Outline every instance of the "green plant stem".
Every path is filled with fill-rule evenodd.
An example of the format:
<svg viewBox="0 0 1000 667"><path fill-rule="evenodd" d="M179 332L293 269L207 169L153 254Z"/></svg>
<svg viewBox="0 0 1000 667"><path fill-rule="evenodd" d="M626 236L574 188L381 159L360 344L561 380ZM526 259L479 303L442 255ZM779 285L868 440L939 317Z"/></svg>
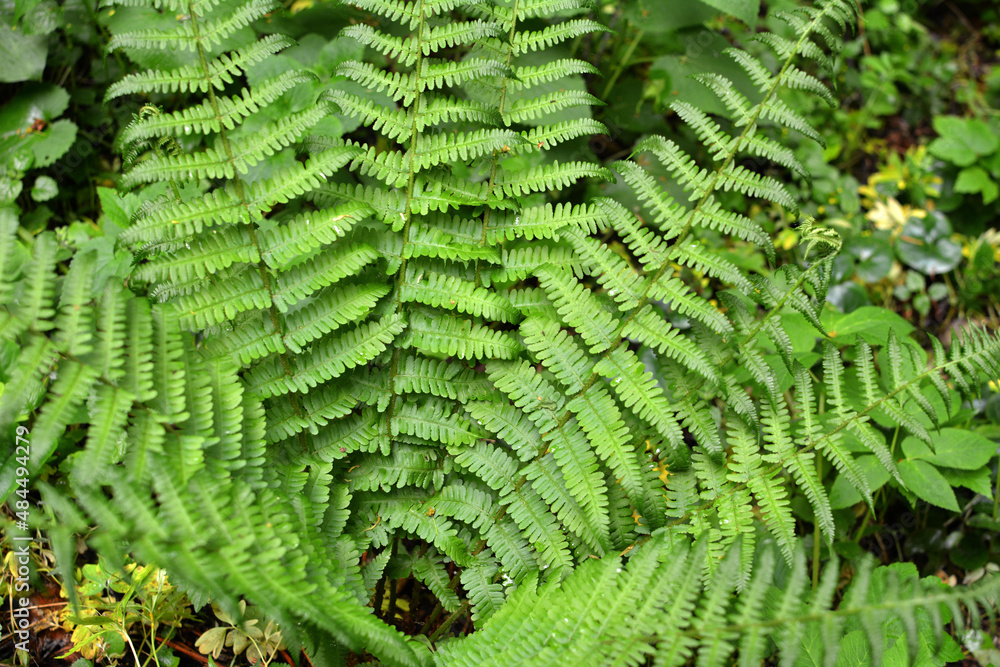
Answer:
<svg viewBox="0 0 1000 667"><path fill-rule="evenodd" d="M262 282L270 297L268 312L271 324L283 338L286 332L284 318L276 305L275 290L271 274L265 262L260 261L255 265ZM199 17L194 8L189 6L192 31L197 44L197 52L202 71L207 75L211 70L201 34ZM219 140L230 163L235 165L236 161L233 146L229 139L226 129L222 128L219 132ZM246 226L247 234L259 257L265 256L257 235L257 225L249 219ZM249 209L249 202L243 182L237 175L233 180L234 189L244 207ZM223 114L214 87L208 86L208 100L216 116L221 118ZM278 357L286 376L293 375L292 365L285 352L280 352ZM294 393L289 393L290 403L296 415L302 418L303 412L299 399ZM298 438L302 447L306 447L304 432L300 432Z"/></svg>
<svg viewBox="0 0 1000 667"><path fill-rule="evenodd" d="M383 600L386 577L383 575L379 580L376 586L375 594L373 602L373 606L376 617L380 618L384 617L381 610Z"/></svg>
<svg viewBox="0 0 1000 667"><path fill-rule="evenodd" d="M435 606L428 618L425 624L424 630L425 630L424 634L426 634L443 611L443 607L439 601Z"/></svg>
<svg viewBox="0 0 1000 667"><path fill-rule="evenodd" d="M895 455L895 451L899 435L901 429L898 425L894 431L893 439L890 448L890 454L894 459ZM881 503L881 516L878 517L878 522L880 525L884 523L886 513L889 505L887 501L886 502ZM879 492L885 493L884 486Z"/></svg>
<svg viewBox="0 0 1000 667"><path fill-rule="evenodd" d="M822 536L818 520L814 521L813 542L812 577L812 588L818 588L820 576L820 567L821 545ZM816 456L816 464L817 478L822 484L823 473L822 456Z"/></svg>
<svg viewBox="0 0 1000 667"><path fill-rule="evenodd" d="M866 509L866 511L863 517L862 522L859 528L856 532L853 541L858 545L863 536L863 534L869 523L870 518L872 515L870 509Z"/></svg>
<svg viewBox="0 0 1000 667"><path fill-rule="evenodd" d="M998 510L1000 510L1000 471L998 471L995 486L992 518L997 521L998 515Z"/></svg>
<svg viewBox="0 0 1000 667"><path fill-rule="evenodd" d="M449 615L441 625L428 637L431 642L435 641L448 630L455 621L467 612L469 608L469 603L466 599L459 608L459 609Z"/></svg>
<svg viewBox="0 0 1000 667"><path fill-rule="evenodd" d="M433 610L425 625L425 630L429 630L433 625L434 621L438 618L444 609L442 604L439 601ZM460 578L461 572L456 572L449 582L449 588L454 591L460 582ZM481 540L477 548L473 551L473 555L478 554L485 546L485 540Z"/></svg>
<svg viewBox="0 0 1000 667"><path fill-rule="evenodd" d="M615 69L606 84L601 96L601 100L607 100L613 87L626 68L629 64L636 49L644 36L645 32L643 29L638 29L634 37L627 48L623 56L619 61Z"/></svg>
<svg viewBox="0 0 1000 667"><path fill-rule="evenodd" d="M413 195L416 178L416 170L411 161L409 168L405 207L404 222L402 230L402 249L400 253L401 259L393 295L397 312L402 311L401 293L406 277L407 260L405 250L409 241L411 222L413 214ZM415 155L419 150L419 140L423 134L417 131L422 97L420 87L420 81L424 66L423 50L418 48L418 56L413 69L415 95L412 105L412 114L410 136L410 151ZM387 434L392 434L392 422L398 397L394 387L400 358L400 346L393 346L389 370L388 384L390 395L390 399L385 415L385 429ZM423 0L418 0L419 22L416 35L417 45L421 44L425 34L426 25Z"/></svg>
<svg viewBox="0 0 1000 667"><path fill-rule="evenodd" d="M389 595L388 608L386 616L389 623L393 622L396 612L397 584L397 579L391 579L393 580L386 579L387 585L389 589Z"/></svg>
<svg viewBox="0 0 1000 667"><path fill-rule="evenodd" d="M134 660L134 665L139 665L140 661L137 652L131 639L126 629L123 621L120 631L122 635L128 644Z"/></svg>

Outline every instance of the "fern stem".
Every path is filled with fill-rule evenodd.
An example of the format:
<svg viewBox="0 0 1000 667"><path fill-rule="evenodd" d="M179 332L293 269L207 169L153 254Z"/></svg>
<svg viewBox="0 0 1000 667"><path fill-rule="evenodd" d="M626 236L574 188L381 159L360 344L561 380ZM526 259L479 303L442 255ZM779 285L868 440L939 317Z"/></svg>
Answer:
<svg viewBox="0 0 1000 667"><path fill-rule="evenodd" d="M520 0L515 0L511 14L511 24L508 36L506 64L508 71L513 61L513 50L510 45L514 40L516 34L517 18ZM495 151L491 162L490 173L487 185L486 199L489 200L495 187L499 164L499 159ZM492 207L487 206L483 214L483 220L480 243L480 247L485 247L487 242L488 229L492 211ZM503 75L500 86L500 94L498 108L502 119L508 91L509 78ZM482 285L481 274L482 259L477 259L475 267L475 285L478 287Z"/></svg>
<svg viewBox="0 0 1000 667"><path fill-rule="evenodd" d="M812 571L812 586L814 590L819 586L820 574L821 536L822 538L819 520L814 517L813 546ZM822 456L815 456L817 479L822 482L823 473Z"/></svg>
<svg viewBox="0 0 1000 667"><path fill-rule="evenodd" d="M606 84L601 95L601 100L607 100L614 86L630 62L635 51L645 34L645 30L640 28L636 33Z"/></svg>
<svg viewBox="0 0 1000 667"><path fill-rule="evenodd" d="M270 274L264 261L258 261L256 267L269 296L270 304L268 310L271 324L283 340L285 335L284 320L275 304L275 296ZM234 175L233 182L236 193L244 209L249 210L249 204L243 184L235 169L236 160L225 126L220 126L219 138L228 159L234 166ZM188 2L188 12L197 49L200 65L207 79L210 75L211 70L201 37L198 16L193 2ZM249 219L245 227L251 242L260 258L264 257L257 234L256 224ZM207 93L209 101L216 116L221 118L223 115L213 86L207 86ZM292 366L285 352L279 352L278 357L286 376L293 376ZM295 392L289 392L289 400L297 416L302 417L303 413L300 402ZM303 448L306 447L304 432L299 432L298 439Z"/></svg>
<svg viewBox="0 0 1000 667"><path fill-rule="evenodd" d="M420 46L425 35L425 25L424 0L418 0L419 24L416 36L417 56L413 71L414 97L411 108L412 112L409 153L415 157L418 153L419 141L422 133L418 132L418 118L420 114L421 91L420 84L424 59L423 50ZM405 252L410 236L410 226L413 213L412 206L416 174L415 161L411 159L408 165L408 182L406 194L405 212L402 230L402 246L400 252L401 261L396 280L394 297L397 313L403 310L401 295L408 263ZM398 345L393 347L387 383L390 398L385 417L386 437L391 438L391 427L398 396L394 387L401 353Z"/></svg>
<svg viewBox="0 0 1000 667"><path fill-rule="evenodd" d="M388 609L386 615L387 622L391 623L395 620L396 610L397 586L397 580L393 579L391 580L387 579L386 582L389 589L389 594Z"/></svg>
<svg viewBox="0 0 1000 667"><path fill-rule="evenodd" d="M428 632L442 612L443 611L443 607L439 600L435 606L430 615L425 623L425 634Z"/></svg>
<svg viewBox="0 0 1000 667"><path fill-rule="evenodd" d="M453 623L469 611L469 603L466 599L456 611L449 615L441 625L429 636L429 640L433 643L452 626Z"/></svg>
<svg viewBox="0 0 1000 667"><path fill-rule="evenodd" d="M1000 510L1000 471L998 471L997 478L995 485L994 499L992 516L995 521L998 516L998 510Z"/></svg>
<svg viewBox="0 0 1000 667"><path fill-rule="evenodd" d="M870 510L866 507L866 511L863 517L861 525L856 532L853 541L857 544L859 544L864 535L864 532L868 525L872 515Z"/></svg>
<svg viewBox="0 0 1000 667"><path fill-rule="evenodd" d="M383 618L382 607L386 577L383 575L377 583L373 602L374 613L376 617Z"/></svg>

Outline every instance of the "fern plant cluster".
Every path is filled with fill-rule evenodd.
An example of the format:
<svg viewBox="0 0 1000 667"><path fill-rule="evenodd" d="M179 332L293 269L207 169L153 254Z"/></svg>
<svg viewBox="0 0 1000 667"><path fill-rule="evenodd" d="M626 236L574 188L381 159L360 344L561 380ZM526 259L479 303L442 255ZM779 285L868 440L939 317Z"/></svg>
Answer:
<svg viewBox="0 0 1000 667"><path fill-rule="evenodd" d="M798 356L783 322L793 312L826 337L820 313L840 238L811 219L800 223L807 262L759 276L736 266L700 240L706 230L745 241L773 260L771 239L755 220L722 204L726 191L796 209L778 173L806 171L778 138L785 130L820 137L781 96L791 88L834 100L818 76L855 20L852 2L832 0L783 15L794 38L761 32L757 49L726 52L757 87L751 100L717 72L697 76L730 112L722 118L680 101L672 109L709 152L699 161L667 137L648 137L634 149L647 157L604 165L570 158L573 145L605 130L590 111L599 101L575 83L600 72L562 47L602 27L585 0L355 0L361 19L341 32L371 56L338 63L333 81L319 87L314 71L268 67L293 41L268 26L280 6L268 0L117 0L115 10L154 18L155 27L116 33L108 46L134 55L168 49L179 53L174 68L138 70L110 88L107 97L135 99L137 117L118 139L125 165L118 188L139 204L120 240L140 257L126 285L94 279L90 255L80 254L60 276L55 241L43 233L28 252L17 239L17 218L0 217L2 332L22 348L0 401L4 428L30 415L34 472L54 455L70 425L87 424L62 463L71 491L38 483L56 518L49 532L64 562L72 562L73 533L97 523L91 543L112 556L123 542L140 558L166 566L196 602L252 599L319 663L340 664L350 651L367 651L386 664L727 664L758 664L780 646L784 665L823 637L824 664L836 664L840 642L855 633L877 659L885 648L887 624L902 623L909 654L945 655L950 645L926 639L988 606L997 584L950 592L918 579L914 570L860 565L847 592L839 588L840 565L832 558L812 589L791 498L804 497L827 546L838 532L822 470L833 467L871 507L872 490L855 454L867 451L904 487L882 427L888 423L934 447L936 428L987 379L1000 377L1000 340L977 329L930 354L892 334L876 350L861 336L847 352L825 341L818 362ZM399 578L414 578L432 592L449 619L430 641L404 636L382 610ZM643 205L632 211L609 197L580 201L577 183L622 179ZM479 629L468 638L437 640L465 612ZM326 131L330 117L356 120L365 129L345 139ZM696 271L724 288L712 302L685 279ZM673 194L641 164L654 159L671 175ZM11 493L14 463L7 461L0 490ZM299 101L286 113L268 113L289 96ZM776 165L766 172L745 167L748 159Z"/></svg>

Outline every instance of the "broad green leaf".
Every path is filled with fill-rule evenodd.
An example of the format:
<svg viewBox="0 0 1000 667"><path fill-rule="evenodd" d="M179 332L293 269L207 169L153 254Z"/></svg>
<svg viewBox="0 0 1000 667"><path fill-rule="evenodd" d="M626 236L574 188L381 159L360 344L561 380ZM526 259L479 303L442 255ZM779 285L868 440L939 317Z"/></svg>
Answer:
<svg viewBox="0 0 1000 667"><path fill-rule="evenodd" d="M864 632L860 630L854 630L841 639L839 652L835 663L836 667L858 667L871 665L872 659L869 643L867 638Z"/></svg>
<svg viewBox="0 0 1000 667"><path fill-rule="evenodd" d="M69 150L76 138L77 126L70 120L55 120L67 107L70 95L63 89L55 85L30 83L22 86L18 93L0 110L0 165L15 157L22 163L20 156L30 151L33 158L30 166L43 167L51 164ZM0 61L0 72L4 67Z"/></svg>
<svg viewBox="0 0 1000 667"><path fill-rule="evenodd" d="M748 25L752 28L755 26L760 8L760 0L700 0L704 3L724 13L734 16Z"/></svg>
<svg viewBox="0 0 1000 667"><path fill-rule="evenodd" d="M937 434L932 434L935 448L933 452L923 443L912 437L905 438L902 445L906 457L923 459L940 467L956 468L966 470L975 470L984 467L997 452L997 444L973 431L951 428L944 428Z"/></svg>
<svg viewBox="0 0 1000 667"><path fill-rule="evenodd" d="M981 167L976 166L963 169L958 175L954 188L955 192L970 194L981 193L985 204L994 202L1000 194L1000 187L994 179Z"/></svg>
<svg viewBox="0 0 1000 667"><path fill-rule="evenodd" d="M933 124L940 137L931 142L928 149L933 155L961 167L973 165L979 157L995 152L1000 145L1000 140L989 126L982 121L951 116L940 116L933 119Z"/></svg>
<svg viewBox="0 0 1000 667"><path fill-rule="evenodd" d="M952 232L951 224L941 211L934 211L929 213L922 219L911 217L903 229L901 241L896 245L897 255L901 261L926 275L935 275L949 272L959 265L962 259L962 246L948 238Z"/></svg>
<svg viewBox="0 0 1000 667"><path fill-rule="evenodd" d="M946 468L942 468L939 470L952 487L964 487L987 497L992 497L993 492L990 469L985 466L977 470L962 470Z"/></svg>
<svg viewBox="0 0 1000 667"><path fill-rule="evenodd" d="M47 56L47 46L48 38L44 35L27 35L21 30L14 28L4 17L0 17L0 82L9 83L29 80L40 79L44 70Z"/></svg>
<svg viewBox="0 0 1000 667"><path fill-rule="evenodd" d="M69 93L61 87L51 84L30 83L21 87L17 94L6 103L0 111L0 136L5 137L20 130L22 134L27 132L38 119L49 122L63 113L69 104Z"/></svg>
<svg viewBox="0 0 1000 667"><path fill-rule="evenodd" d="M42 175L36 179L31 191L31 195L32 199L38 202L42 202L47 201L55 197L58 193L58 185L54 179L46 175Z"/></svg>
<svg viewBox="0 0 1000 667"><path fill-rule="evenodd" d="M658 0L640 0L635 3L627 3L625 11L625 15L633 25L640 27L648 33L671 33L683 28L700 25L717 14L715 9L700 2L687 2L679 3L668 12L662 10L658 4Z"/></svg>
<svg viewBox="0 0 1000 667"><path fill-rule="evenodd" d="M852 506L863 501L861 495L857 492L844 475L838 475L830 490L830 501L832 509L839 509ZM891 475L874 455L864 455L857 457L856 462L864 473L872 493L880 488L890 479Z"/></svg>
<svg viewBox="0 0 1000 667"><path fill-rule="evenodd" d="M504 109L508 111L518 103L542 97L547 94L553 94L564 90L585 93L588 88L581 74L535 85L528 89L520 88L509 93ZM572 106L572 107L546 113L540 118L526 118L521 121L524 125L535 126L592 117L592 112L590 106ZM567 57L571 56L570 51L552 48L542 52L530 52L520 57L516 63L520 66L541 66L557 57Z"/></svg>
<svg viewBox="0 0 1000 667"><path fill-rule="evenodd" d="M848 248L851 254L857 258L858 262L855 268L857 274L865 283L877 282L887 276L892 268L893 260L892 246L885 239L874 237L860 237L853 240Z"/></svg>
<svg viewBox="0 0 1000 667"><path fill-rule="evenodd" d="M123 206L124 202L116 190L113 188L97 187L97 192L101 205L101 210L108 218L112 222L118 227L125 228L130 225L130 216Z"/></svg>
<svg viewBox="0 0 1000 667"><path fill-rule="evenodd" d="M891 310L875 306L864 306L844 315L829 310L824 311L822 320L835 345L849 345L855 342L856 336L860 335L869 344L884 345L888 339L889 331L893 330L901 341L906 341L914 328L910 323Z"/></svg>
<svg viewBox="0 0 1000 667"><path fill-rule="evenodd" d="M35 136L35 140L30 143L30 147L35 157L35 167L41 167L49 166L66 153L74 143L77 133L77 125L71 121L62 119L54 122L44 131Z"/></svg>
<svg viewBox="0 0 1000 667"><path fill-rule="evenodd" d="M196 640L195 645L202 654L211 654L216 657L220 654L225 645L227 630L225 627L215 627L206 631Z"/></svg>
<svg viewBox="0 0 1000 667"><path fill-rule="evenodd" d="M912 492L918 497L934 505L957 512L959 508L953 490L947 481L935 467L928 462L918 459L905 459L897 464L900 475L908 490Z"/></svg>
<svg viewBox="0 0 1000 667"><path fill-rule="evenodd" d="M27 13L33 10L42 0L14 0L14 10L15 10L13 22L16 25L19 20Z"/></svg>

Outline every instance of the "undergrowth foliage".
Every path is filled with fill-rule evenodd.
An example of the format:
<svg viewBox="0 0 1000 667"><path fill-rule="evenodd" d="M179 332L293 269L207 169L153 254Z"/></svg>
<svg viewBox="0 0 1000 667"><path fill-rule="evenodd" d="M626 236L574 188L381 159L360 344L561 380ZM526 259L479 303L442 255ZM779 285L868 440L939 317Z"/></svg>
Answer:
<svg viewBox="0 0 1000 667"><path fill-rule="evenodd" d="M799 226L808 261L764 275L746 273L699 240L703 229L742 239L773 259L770 236L746 215L723 207L718 194L729 191L796 208L777 171L747 168L764 163L805 174L775 129L818 135L781 97L790 87L833 99L817 75L854 21L851 3L835 0L783 16L795 40L767 33L756 36L774 70L746 49L727 52L757 87L751 99L716 72L698 76L730 112L722 118L680 101L673 109L711 153L704 165L667 137L650 137L635 148L644 157L609 165L550 158L559 146L605 131L589 112L600 100L561 82L596 69L558 46L601 27L578 0L359 0L372 19L343 30L392 65L343 61L336 73L356 85L335 87L276 120L254 121L268 106L315 75L291 70L250 85L245 74L293 43L287 37L247 29L281 8L268 0L121 0L177 17L174 28L114 34L111 49L175 49L192 54L188 65L129 74L107 92L146 103L118 139L126 166L119 185L143 202L120 240L142 254L126 287L96 280L83 253L60 276L54 237L38 236L28 257L11 216L0 217L0 332L23 348L0 402L3 428L31 412L33 471L51 458L68 424L88 422L86 436L65 464L72 493L40 485L59 520L50 531L63 563L72 563L72 532L97 522L92 544L112 556L123 539L140 558L167 565L195 601L252 599L317 660L337 664L348 651L368 651L387 664L638 664L652 654L657 664L727 664L738 649L741 664L756 664L778 645L790 665L804 635L821 632L831 665L848 616L859 616L878 656L886 614L902 615L915 648L918 619L938 630L995 594L996 584L945 593L893 570L883 598L869 600L872 563L861 564L847 593L837 592L839 565L829 564L819 586L807 594L806 562L788 498L796 489L807 497L825 540L835 537L833 514L817 466L833 465L871 505L869 485L845 439L860 441L899 480L892 454L872 418L888 420L933 447L933 428L951 408L948 381L971 399L985 378L1000 377L1000 341L975 329L930 356L892 335L877 352L859 338L847 361L832 342L812 369L796 359L780 314L799 312L824 336L820 313L840 238L808 219ZM470 613L478 631L468 638L418 643L381 620L385 580L421 580L450 614ZM579 202L573 187L584 179L624 179L644 206L632 211L610 198ZM365 144L331 137L313 129L333 112L356 118L371 130ZM692 270L728 286L717 305L691 287ZM676 198L642 165L656 159L680 187ZM10 494L15 464L3 467L0 491ZM787 564L783 593L773 587L780 560Z"/></svg>

